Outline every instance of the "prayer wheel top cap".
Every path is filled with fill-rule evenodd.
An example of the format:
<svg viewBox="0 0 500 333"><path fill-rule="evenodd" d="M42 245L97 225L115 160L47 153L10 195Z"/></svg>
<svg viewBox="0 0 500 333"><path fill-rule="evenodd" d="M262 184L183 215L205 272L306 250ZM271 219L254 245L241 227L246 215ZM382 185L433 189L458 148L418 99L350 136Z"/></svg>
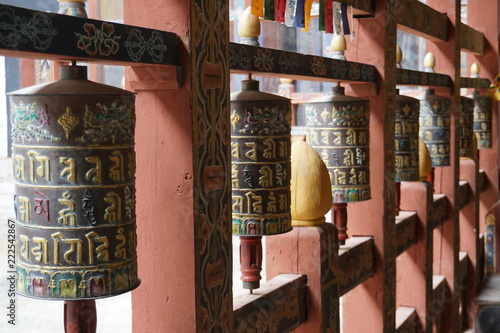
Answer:
<svg viewBox="0 0 500 333"><path fill-rule="evenodd" d="M238 28L238 33L240 37L252 37L257 38L260 34L260 22L259 18L251 13L251 8L249 5L242 14L239 21Z"/></svg>
<svg viewBox="0 0 500 333"><path fill-rule="evenodd" d="M319 103L340 102L364 102L362 101L370 102L367 100L356 97L345 95L345 88L339 85L338 86L334 86L332 89L332 93L309 101L305 104L314 103Z"/></svg>
<svg viewBox="0 0 500 333"><path fill-rule="evenodd" d="M25 88L10 93L7 95L91 95L130 95L135 93L126 90L98 83L87 80L87 67L83 66L65 66L61 68L61 79L57 81L48 83L41 84Z"/></svg>
<svg viewBox="0 0 500 333"><path fill-rule="evenodd" d="M310 226L319 225L325 222L325 215L330 210L332 201L331 184L327 168L321 157L310 145L303 141L299 140L292 144L291 157L292 168L291 185L291 213L293 226Z"/></svg>
<svg viewBox="0 0 500 333"><path fill-rule="evenodd" d="M231 102L248 101L289 101L290 99L282 96L271 94L266 93L259 90L259 81L251 79L242 81L242 90L231 94Z"/></svg>

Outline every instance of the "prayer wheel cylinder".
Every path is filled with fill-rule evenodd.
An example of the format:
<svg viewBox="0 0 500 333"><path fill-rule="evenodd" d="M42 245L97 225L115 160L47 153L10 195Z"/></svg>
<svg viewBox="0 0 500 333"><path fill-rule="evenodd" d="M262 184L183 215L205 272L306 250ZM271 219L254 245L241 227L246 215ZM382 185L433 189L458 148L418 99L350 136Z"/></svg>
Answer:
<svg viewBox="0 0 500 333"><path fill-rule="evenodd" d="M465 97L461 97L461 110L459 116L459 125L458 129L459 137L459 156L463 158L474 158L474 143L473 138L474 134L473 130L474 116L474 102L472 99Z"/></svg>
<svg viewBox="0 0 500 333"><path fill-rule="evenodd" d="M491 97L487 96L482 96L478 91L474 91L472 95L468 97L473 99L474 103L474 107L473 116L474 120L473 129L477 139L477 149L488 149L492 147L492 101Z"/></svg>
<svg viewBox="0 0 500 333"><path fill-rule="evenodd" d="M426 144L430 154L433 167L450 166L450 100L434 94L434 89L427 89L424 95L419 97L420 103L420 136Z"/></svg>
<svg viewBox="0 0 500 333"><path fill-rule="evenodd" d="M333 203L343 203L364 201L371 198L369 171L369 101L362 99L344 95L344 87L336 86L333 90L333 94L309 101L304 106L307 142L319 153L325 163L329 173L332 185L332 197Z"/></svg>
<svg viewBox="0 0 500 333"><path fill-rule="evenodd" d="M419 114L420 103L418 99L398 94L396 96L395 136L395 182L408 181L415 181L419 180Z"/></svg>
<svg viewBox="0 0 500 333"><path fill-rule="evenodd" d="M291 104L289 99L280 96L259 92L259 82L254 80L247 80L242 82L242 91L231 94L231 109L230 120L231 124L232 200L232 220L233 234L243 236L263 236L283 233L291 230L290 201L290 182L291 170L290 166L291 144L290 138Z"/></svg>
<svg viewBox="0 0 500 333"><path fill-rule="evenodd" d="M134 129L135 125L134 94L124 90L88 81L86 67L70 66L61 68L61 80L19 90L10 94L14 178L17 245L17 292L23 295L43 299L92 299L120 294L136 288L140 282L137 275L135 196L135 170Z"/></svg>

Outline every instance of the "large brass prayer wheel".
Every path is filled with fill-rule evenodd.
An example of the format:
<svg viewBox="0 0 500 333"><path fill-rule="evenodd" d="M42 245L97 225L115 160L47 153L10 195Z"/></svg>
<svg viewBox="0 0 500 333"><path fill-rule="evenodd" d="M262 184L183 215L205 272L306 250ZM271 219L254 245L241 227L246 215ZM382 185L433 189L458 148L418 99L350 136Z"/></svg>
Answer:
<svg viewBox="0 0 500 333"><path fill-rule="evenodd" d="M408 181L415 181L420 179L419 174L419 113L420 103L418 99L398 94L396 96L395 134L395 182Z"/></svg>
<svg viewBox="0 0 500 333"><path fill-rule="evenodd" d="M371 198L369 171L369 101L345 95L343 87L335 86L332 94L307 102L304 106L305 112L307 141L320 155L326 164L332 183L332 191L333 203L343 203L363 201Z"/></svg>
<svg viewBox="0 0 500 333"><path fill-rule="evenodd" d="M134 136L135 118L133 93L120 89L88 81L86 67L68 66L61 69L61 81L26 88L10 94L14 177L17 244L17 292L27 296L45 299L90 299L120 294L136 288L140 282L137 275L135 196L135 165Z"/></svg>
<svg viewBox="0 0 500 333"><path fill-rule="evenodd" d="M424 95L420 97L420 114L419 118L420 122L420 136L426 144L430 154L433 167L450 166L450 100L434 94L434 89L427 89Z"/></svg>
<svg viewBox="0 0 500 333"><path fill-rule="evenodd" d="M242 82L242 91L231 94L231 109L230 120L231 124L232 200L232 222L233 234L244 236L260 236L284 233L292 229L291 223L290 206L291 201L290 182L291 170L290 166L291 144L290 138L291 106L290 100L280 96L259 92L259 82L254 80L247 80Z"/></svg>
<svg viewBox="0 0 500 333"><path fill-rule="evenodd" d="M488 96L482 96L477 90L473 92L472 96L468 96L473 99L474 103L474 107L473 116L474 120L473 129L477 139L477 149L488 149L492 147L492 99Z"/></svg>
<svg viewBox="0 0 500 333"><path fill-rule="evenodd" d="M461 110L459 114L459 125L458 129L459 137L459 156L465 158L474 158L473 129L474 115L473 117L474 107L474 102L472 99L465 97L461 97Z"/></svg>

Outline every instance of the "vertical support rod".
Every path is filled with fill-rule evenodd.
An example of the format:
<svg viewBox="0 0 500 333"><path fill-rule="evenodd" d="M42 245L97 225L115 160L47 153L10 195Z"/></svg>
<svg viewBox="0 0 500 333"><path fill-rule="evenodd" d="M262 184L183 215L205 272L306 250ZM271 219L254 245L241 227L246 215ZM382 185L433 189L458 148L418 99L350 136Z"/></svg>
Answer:
<svg viewBox="0 0 500 333"><path fill-rule="evenodd" d="M95 300L69 300L64 302L64 327L65 333L96 333L97 320L96 305Z"/></svg>
<svg viewBox="0 0 500 333"><path fill-rule="evenodd" d="M333 203L331 212L332 216L332 220L337 228L338 232L339 245L345 245L345 241L348 237L346 232L347 230L347 203Z"/></svg>
<svg viewBox="0 0 500 333"><path fill-rule="evenodd" d="M399 215L400 210L401 194L401 182L395 182L395 214L396 216Z"/></svg>
<svg viewBox="0 0 500 333"><path fill-rule="evenodd" d="M243 281L243 288L249 289L251 294L253 293L253 289L259 289L261 277L260 273L262 269L262 236L240 236L240 270L242 274L240 279Z"/></svg>

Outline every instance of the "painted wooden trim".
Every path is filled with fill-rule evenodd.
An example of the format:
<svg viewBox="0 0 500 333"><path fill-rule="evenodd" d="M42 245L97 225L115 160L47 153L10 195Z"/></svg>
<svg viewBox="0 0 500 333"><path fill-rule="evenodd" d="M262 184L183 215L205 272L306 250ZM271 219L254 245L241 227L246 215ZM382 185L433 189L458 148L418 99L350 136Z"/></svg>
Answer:
<svg viewBox="0 0 500 333"><path fill-rule="evenodd" d="M486 174L485 170L479 170L477 182L478 184L478 192L480 193L484 191L485 190Z"/></svg>
<svg viewBox="0 0 500 333"><path fill-rule="evenodd" d="M397 77L396 80L396 85L413 86L440 87L452 87L452 81L450 76L443 74L418 71L398 68L396 72Z"/></svg>
<svg viewBox="0 0 500 333"><path fill-rule="evenodd" d="M339 254L339 273L338 277L339 285L339 296L343 295L370 277L374 275L375 264L374 241L372 237L351 237L346 240L346 244L340 247Z"/></svg>
<svg viewBox="0 0 500 333"><path fill-rule="evenodd" d="M460 45L462 51L468 52L477 55L483 55L485 46L485 39L484 34L467 25L468 24L461 23L461 29L459 41Z"/></svg>
<svg viewBox="0 0 500 333"><path fill-rule="evenodd" d="M462 77L461 80L461 88L469 88L482 89L488 89L491 83L490 80L483 78L476 78Z"/></svg>
<svg viewBox="0 0 500 333"><path fill-rule="evenodd" d="M103 64L126 65L148 64L153 65L178 65L178 39L175 33L110 22L44 12L0 4L0 13L2 24L0 28L0 55L11 57L36 58L64 61L74 60L95 62L96 60Z"/></svg>
<svg viewBox="0 0 500 333"><path fill-rule="evenodd" d="M432 311L430 313L433 319L440 316L444 309L445 305L445 301L447 294L447 284L446 277L442 275L433 275L432 280L432 284L433 288L431 305L433 305Z"/></svg>
<svg viewBox="0 0 500 333"><path fill-rule="evenodd" d="M447 41L448 37L448 19L446 13L442 13L434 9L427 5L416 0L399 0L395 12L398 29L427 39L433 41Z"/></svg>
<svg viewBox="0 0 500 333"><path fill-rule="evenodd" d="M364 82L376 83L377 77L375 67L371 65L316 56L255 46L240 44L231 42L230 45L230 69L232 74L242 74L257 73L262 76L274 76L278 74L280 78L287 78L299 80L322 81L349 81L349 83Z"/></svg>
<svg viewBox="0 0 500 333"><path fill-rule="evenodd" d="M306 321L306 307L307 277L303 275L286 274L282 274L277 276L269 281L262 283L256 294L244 294L233 299L234 328L234 332L289 332L296 328Z"/></svg>
<svg viewBox="0 0 500 333"><path fill-rule="evenodd" d="M399 216L396 216L396 256L401 254L412 246L417 243L417 229L418 217L416 212L410 212L400 211Z"/></svg>

